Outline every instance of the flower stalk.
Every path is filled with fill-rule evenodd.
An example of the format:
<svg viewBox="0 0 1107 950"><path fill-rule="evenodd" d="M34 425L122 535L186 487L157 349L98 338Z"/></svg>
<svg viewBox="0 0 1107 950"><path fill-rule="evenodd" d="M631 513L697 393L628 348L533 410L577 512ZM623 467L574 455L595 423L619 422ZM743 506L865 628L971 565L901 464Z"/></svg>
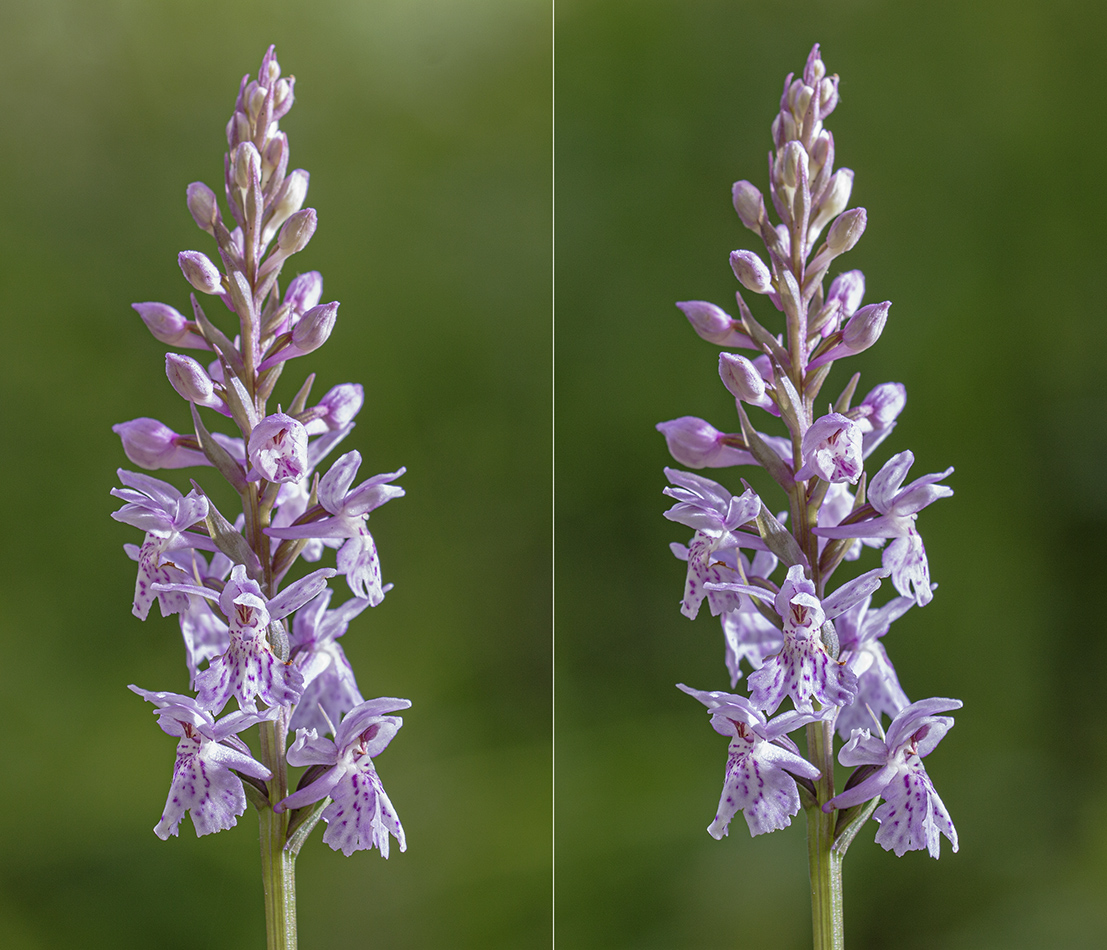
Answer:
<svg viewBox="0 0 1107 950"><path fill-rule="evenodd" d="M287 847L288 812L277 814L272 807L262 807L259 811L263 888L265 904L267 947L271 950L294 950L297 946L295 873L295 862L297 853ZM262 724L260 731L261 761L270 768L274 776L270 784L271 792L278 801L287 796L287 770L285 764L284 733L286 728L271 722Z"/></svg>
<svg viewBox="0 0 1107 950"><path fill-rule="evenodd" d="M404 468L354 484L362 459L357 451L346 452L322 471L329 454L351 431L364 399L361 385L341 382L312 405L313 373L309 373L284 410L270 411L266 405L287 364L325 344L337 320L338 302L320 304L323 280L317 271L297 274L281 289L283 265L306 248L318 224L315 209L305 208L308 172L288 169L288 139L278 126L293 104L294 78L283 76L271 46L254 81L244 76L227 130L228 148L224 161L225 221L214 191L199 181L187 187L187 205L198 227L216 241L218 264L201 251L181 251L178 261L191 293L192 320L165 303L133 305L157 340L215 357L206 367L188 355L166 354L167 380L188 404L193 431L181 434L155 419L140 418L114 426L129 460L146 470L212 466L238 494L242 512L226 518L194 478L187 496L167 481L120 469L121 488L111 492L126 503L112 517L145 531L142 547L125 546L139 567L132 613L145 620L153 604L179 621L192 695L131 689L154 705L162 729L179 740L170 794L155 832L163 839L176 834L187 811L199 836L231 828L252 802L259 814L267 939L270 950L296 947L295 858L314 825L322 818L325 844L346 854L376 848L387 858L390 838L406 849L405 834L373 763L403 724L394 713L411 706L405 698L364 699L338 640L359 613L382 602L388 590L367 521L372 511L405 492L394 483ZM319 562L330 547L337 550L335 564L289 579L298 561ZM334 608L328 581L343 574L351 595ZM195 294L212 297L214 310L237 318L237 326L206 314ZM309 767L295 792L289 788L288 766ZM256 754L242 735L257 725Z"/></svg>
<svg viewBox="0 0 1107 950"><path fill-rule="evenodd" d="M833 797L833 736L829 723L823 721L810 724L806 727L808 758L821 770L820 778L815 781L817 799L806 806L808 851L814 950L844 950L844 933L842 879L842 866L843 852L834 848L836 815L824 811L822 806Z"/></svg>
<svg viewBox="0 0 1107 950"><path fill-rule="evenodd" d="M864 208L848 208L855 173L834 167L835 142L824 122L838 103L838 78L828 74L815 45L800 77L788 76L772 131L769 197L780 223L771 224L761 192L747 180L733 185L734 206L743 225L763 241L765 256L741 248L730 253L731 268L744 291L765 297L779 315L765 328L737 290L738 317L702 300L677 304L700 337L720 348L719 377L735 400L738 432L726 433L690 415L658 425L676 462L695 469L759 465L783 492L783 502L764 500L746 485L741 495L703 476L668 468L666 494L677 502L665 516L695 531L688 544L671 545L688 570L680 612L694 619L705 601L722 625L731 690L744 676L750 695L679 687L707 706L714 729L730 738L723 792L708 832L721 839L740 810L754 836L787 826L803 805L807 815L814 946L820 950L844 948L842 866L845 850L870 815L880 824L875 841L898 855L922 848L937 858L943 834L957 851L957 833L921 762L954 723L944 713L961 707L958 700L936 698L910 703L881 642L896 618L934 598L928 563L916 522L921 509L953 492L942 483L953 468L904 483L915 456L903 450L874 470L868 461L894 428L907 398L902 383L882 383L855 404L859 375L854 374L835 398L820 395L836 363L873 346L886 328L890 302L862 305L866 281L859 270L841 272L824 288L832 263L855 246L868 224ZM842 582L834 577L841 567L864 556L865 548L881 550L879 565ZM837 760L856 770L841 791L834 784L835 735L843 741ZM877 608L872 600L887 580L897 593ZM804 755L788 734L805 727ZM787 434L758 430L765 422Z"/></svg>

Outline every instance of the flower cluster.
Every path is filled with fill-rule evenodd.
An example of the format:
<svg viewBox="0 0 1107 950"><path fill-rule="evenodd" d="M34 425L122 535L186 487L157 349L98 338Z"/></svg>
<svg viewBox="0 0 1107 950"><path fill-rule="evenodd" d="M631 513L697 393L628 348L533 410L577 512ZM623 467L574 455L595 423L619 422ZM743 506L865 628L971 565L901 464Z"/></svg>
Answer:
<svg viewBox="0 0 1107 950"><path fill-rule="evenodd" d="M690 415L657 425L677 462L694 469L760 465L787 497L787 510L776 514L748 485L740 496L702 475L667 468L667 494L677 502L665 515L695 532L688 542L671 547L688 568L681 613L694 619L705 601L722 626L732 690L749 664L749 696L679 687L708 707L715 730L731 738L723 794L709 833L721 839L735 813L742 810L753 835L785 827L800 808L802 788L811 807L826 813L884 799L872 814L881 825L876 841L897 854L924 848L937 858L941 833L957 848L956 831L921 762L952 726L952 718L935 714L960 708L960 701L936 698L910 703L882 644L891 624L911 607L931 602L934 587L917 521L920 511L953 491L942 483L954 469L906 481L915 456L904 450L873 469L868 460L893 429L907 399L903 384L883 382L855 403L858 373L831 404L819 394L835 362L872 347L886 326L890 302L862 304L866 281L859 270L840 272L823 288L833 262L856 244L866 227L866 210L848 207L854 175L850 169L834 169L834 139L823 123L838 103L837 77L828 75L815 45L799 79L789 74L773 129L769 196L780 222L771 224L762 193L747 180L733 185L733 204L742 224L761 239L767 255L736 249L729 260L738 283L736 318L708 301L678 303L699 336L721 348L718 374L736 403L738 432L724 432ZM840 763L859 768L845 790L835 796L828 763L804 758L788 734L802 727L841 735ZM866 546L881 550L881 564L830 590L831 578L844 561L858 559ZM783 332L776 333L756 321L742 290L764 296L783 317ZM755 408L781 421L788 436L761 433L750 418ZM887 578L898 595L874 609L872 599ZM787 698L792 708L774 716Z"/></svg>
<svg viewBox="0 0 1107 950"><path fill-rule="evenodd" d="M187 206L199 228L215 239L219 263L192 249L179 254L179 265L191 288L191 319L165 303L138 303L133 306L156 339L171 346L207 352L206 364L178 352L166 354L166 374L175 391L190 405L191 425L183 435L155 419L139 418L114 426L129 460L145 470L213 467L241 498L241 513L226 518L195 479L188 494L148 474L119 470L122 486L111 493L125 502L112 516L145 532L141 546L124 546L138 566L132 613L145 620L153 604L179 620L193 696L131 688L154 706L162 729L179 740L169 797L155 832L163 839L176 834L187 810L199 836L232 827L251 801L278 814L328 800L300 822L321 818L329 824L323 841L346 853L375 847L387 858L390 835L406 848L403 831L373 762L403 723L394 713L411 705L401 698L364 699L338 640L362 609L380 604L391 585L383 584L377 550L366 521L373 510L405 493L396 483L404 468L355 483L362 458L355 450L339 456L322 472L328 456L351 431L364 399L361 385L342 382L313 403L311 373L284 410L266 408L287 362L321 347L335 326L338 302L322 303L322 277L312 270L279 285L284 263L306 247L316 228L316 211L304 207L309 173L289 168L288 140L278 126L293 104L294 78L283 76L271 46L254 81L244 76L227 130L224 193L231 220L225 220L213 189L198 181L187 188ZM307 771L299 789L289 794L281 760L290 728L297 736L287 755L288 764L331 766ZM337 549L334 568L322 567L286 584L297 560L320 561L328 547ZM208 318L197 293L238 319L234 329L219 329L225 318ZM343 574L352 596L333 608L328 580ZM239 734L257 724L263 731L259 761ZM215 430L214 422L233 425L230 434Z"/></svg>

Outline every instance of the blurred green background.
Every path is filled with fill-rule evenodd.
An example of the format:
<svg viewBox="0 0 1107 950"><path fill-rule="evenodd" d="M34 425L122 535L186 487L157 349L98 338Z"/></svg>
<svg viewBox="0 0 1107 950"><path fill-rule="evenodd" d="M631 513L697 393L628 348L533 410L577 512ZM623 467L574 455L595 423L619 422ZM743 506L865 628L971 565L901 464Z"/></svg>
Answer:
<svg viewBox="0 0 1107 950"><path fill-rule="evenodd" d="M770 128L786 73L800 71L814 42L841 81L841 103L829 121L840 165L857 171L852 203L868 209L868 232L834 270L863 269L869 301L893 301L885 335L874 349L836 368L826 391L837 391L855 368L862 373L860 393L887 379L907 384L908 406L874 462L910 447L917 459L912 478L953 465L955 495L919 516L938 595L897 623L885 642L909 697L959 696L965 707L927 767L960 832L961 852L897 857L873 844L875 825L862 830L845 863L845 930L851 948L1102 948L1107 924L1107 745L1101 725L1106 657L1103 614L1107 391L1103 389L1105 239L1103 48L1107 17L1100 2L964 2L664 0L560 0L556 20L556 828L556 922L559 946L575 948L801 948L810 944L804 824L752 840L741 817L721 843L706 834L721 788L727 742L710 730L703 707L673 688L678 680L706 690L728 687L719 624L704 611L694 624L677 612L685 572L667 548L687 534L663 518L666 450L654 423L690 413L734 432L733 402L717 379L717 348L697 338L673 302L697 298L734 306L730 250L761 247L732 211L730 184L745 177L766 190ZM776 314L764 299L751 301L765 323ZM742 471L714 471L735 490Z"/></svg>
<svg viewBox="0 0 1107 950"><path fill-rule="evenodd" d="M363 477L406 464L406 497L372 516L386 579L396 586L380 607L358 618L343 641L366 696L408 696L414 704L378 767L408 833L408 853L336 855L315 834L299 859L300 945L313 948L538 947L549 943L551 870L550 659L550 233L550 10L545 0L273 0L269 2L40 0L0 3L0 315L0 397L6 409L0 484L8 501L0 577L0 716L0 945L9 950L99 947L238 948L265 946L256 820L250 811L231 832L197 840L189 820L164 844L152 834L169 788L174 744L126 684L183 691L188 685L175 622L130 616L135 569L121 549L139 533L110 519L116 467L127 464L111 424L146 414L185 429L188 411L164 379L164 351L129 307L132 301L161 300L187 310L188 294L175 257L183 249L215 250L185 208L185 186L200 179L221 191L224 130L243 73L254 73L268 44L275 43L283 70L297 77L296 105L281 125L290 137L291 167L309 169L319 232L285 272L320 269L326 298L343 304L329 345L289 366L276 397L286 403L309 368L318 374L317 395L344 380L364 383L367 403L344 447L364 455ZM187 488L187 470L165 476Z"/></svg>
<svg viewBox="0 0 1107 950"><path fill-rule="evenodd" d="M1100 3L661 0L561 0L556 9L556 926L559 946L577 948L801 948L810 942L803 826L750 840L740 819L723 843L705 834L718 798L726 745L674 683L726 686L717 621L679 616L682 569L667 551L681 530L663 518L666 452L655 422L693 413L728 428L733 404L715 377L716 349L693 335L674 300L732 300L728 251L755 245L730 208L730 183L743 177L765 187L769 129L785 73L800 70L814 41L842 80L842 102L828 122L870 229L840 266L865 270L869 299L894 301L884 338L832 378L905 382L909 406L876 460L910 447L918 475L955 465L955 494L920 519L939 595L898 622L887 643L909 696L960 696L966 709L927 766L961 833L961 853L894 858L862 832L846 860L846 928L851 948L1100 947L1107 922L1107 743L1098 727L1107 657L1101 613L1107 398L1100 386L1105 339L1102 48L1107 18ZM294 166L309 169L321 228L295 266L324 272L325 298L343 301L332 343L307 359L324 389L347 379L365 383L368 402L346 447L361 450L369 473L407 464L407 496L372 519L392 593L344 638L365 695L407 695L415 704L379 766L412 843L407 854L339 856L313 838L299 861L300 927L304 946L531 948L550 943L550 8L539 0L339 0L214 3L41 0L0 5L0 196L0 381L8 432L0 483L10 501L0 572L1 713L0 942L5 948L263 946L255 822L197 841L189 823L167 844L152 834L167 788L173 745L125 684L182 690L186 683L174 624L129 616L133 567L120 548L137 533L110 520L115 467L126 463L109 425L144 414L182 425L184 407L163 378L163 350L128 307L136 299L188 303L175 252L212 249L184 209L184 185L221 178L223 131L239 81L273 41L298 99L286 120Z"/></svg>

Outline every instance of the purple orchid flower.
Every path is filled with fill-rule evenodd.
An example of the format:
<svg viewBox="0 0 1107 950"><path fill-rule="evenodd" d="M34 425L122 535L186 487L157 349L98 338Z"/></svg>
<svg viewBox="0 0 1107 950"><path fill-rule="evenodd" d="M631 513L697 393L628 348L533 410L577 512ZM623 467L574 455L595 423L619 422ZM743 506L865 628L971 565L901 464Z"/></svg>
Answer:
<svg viewBox="0 0 1107 950"><path fill-rule="evenodd" d="M212 551L214 547L208 537L195 534L185 534L187 529L204 520L208 513L208 499L194 489L186 496L170 484L149 476L120 469L116 472L126 488L111 490L111 494L125 501L125 505L111 515L114 519L144 530L147 534L137 556L138 569L132 613L141 619L146 619L156 596L163 616L169 616L179 611L187 603L167 592L157 593L155 586L183 579L183 573L166 564L170 552L184 548L200 547Z"/></svg>
<svg viewBox="0 0 1107 950"><path fill-rule="evenodd" d="M323 279L321 273L315 270L298 275L290 281L286 289L281 308L286 311L285 319L274 327L274 335L279 335L287 332L300 321L305 314L319 304L323 290Z"/></svg>
<svg viewBox="0 0 1107 950"><path fill-rule="evenodd" d="M293 525L306 513L312 489L312 477L316 468L329 454L356 426L350 417L341 424L334 428L330 428L319 420L304 425L310 437L316 425L322 433L309 440L307 447L307 469L300 479L281 483L270 528L285 528ZM317 538L308 539L300 555L305 561L314 562L320 559L326 546L338 547L340 543ZM276 548L278 543L275 539L272 547Z"/></svg>
<svg viewBox="0 0 1107 950"><path fill-rule="evenodd" d="M855 508L855 495L850 492L847 484L843 482L830 484L818 512L817 526L836 526L849 516ZM844 556L844 560L856 560L860 557L863 546L882 548L885 542L881 539L857 539L857 542L849 545ZM821 537L817 537L817 548L821 557L828 539Z"/></svg>
<svg viewBox="0 0 1107 950"><path fill-rule="evenodd" d="M837 330L843 319L848 320L861 304L865 289L865 281L863 273L859 270L851 270L840 274L831 282L824 304L814 322L819 326L822 337L826 338Z"/></svg>
<svg viewBox="0 0 1107 950"><path fill-rule="evenodd" d="M848 808L879 796L885 800L873 814L881 826L876 835L876 843L902 857L906 851L926 849L934 859L940 855L940 835L945 834L955 853L958 849L957 834L947 810L934 788L921 760L933 750L953 725L953 718L934 714L962 708L961 700L932 697L907 706L892 721L886 736L874 737L866 730L855 730L850 741L840 750L839 761L846 766L874 766L877 771L824 804L824 810Z"/></svg>
<svg viewBox="0 0 1107 950"><path fill-rule="evenodd" d="M244 742L236 734L258 723L275 717L280 709L274 708L260 712L238 710L217 721L201 703L191 697L169 692L152 692L130 685L131 690L155 706L160 726L166 733L179 738L171 787L163 813L154 831L163 840L178 834L179 825L186 811L190 812L197 837L234 827L247 804L241 780L235 771L263 780L272 778L271 771L253 758Z"/></svg>
<svg viewBox="0 0 1107 950"><path fill-rule="evenodd" d="M369 513L390 500L404 495L404 488L388 484L405 473L406 468L372 477L351 490L351 486L361 463L361 454L354 451L341 456L320 481L318 491L321 518L287 527L269 527L264 532L273 538L346 539L337 556L338 573L346 575L348 584L356 597L369 600L372 606L377 606L385 597L375 543L365 524Z"/></svg>
<svg viewBox="0 0 1107 950"><path fill-rule="evenodd" d="M302 689L302 676L295 667L279 661L272 652L266 634L269 624L288 615L319 594L326 584L326 579L335 575L334 569L319 569L294 583L271 599L266 598L257 582L248 576L243 565L235 565L222 592L186 584L164 585L168 589L217 601L229 625L230 643L225 653L215 659L196 679L201 706L219 712L233 694L241 708L254 711L258 696L269 705L291 705L299 700Z"/></svg>
<svg viewBox="0 0 1107 950"><path fill-rule="evenodd" d="M334 387L311 409L306 411L301 418L309 435L316 435L331 431L343 429L351 423L363 406L364 402L364 389L360 384L344 383Z"/></svg>
<svg viewBox="0 0 1107 950"><path fill-rule="evenodd" d="M767 658L779 652L783 645L781 629L757 609L751 599L733 591L707 590L709 604L715 598L726 597L725 610L719 610L725 645L725 661L733 689L742 675L741 662L744 658L754 670L760 669ZM773 573L778 563L777 557L769 551L757 551L750 561L738 550L732 553L738 569L731 575L765 580Z"/></svg>
<svg viewBox="0 0 1107 950"><path fill-rule="evenodd" d="M951 496L954 489L936 483L947 477L955 470L951 467L943 472L920 477L905 487L901 486L915 458L910 451L904 451L890 458L868 485L868 501L879 516L834 527L815 527L812 533L825 538L895 539L883 552L883 566L890 571L893 584L901 595L912 596L920 607L932 600L928 563L922 540L915 526L918 512L938 499Z"/></svg>
<svg viewBox="0 0 1107 950"><path fill-rule="evenodd" d="M341 719L344 714L365 701L358 688L352 668L337 640L346 633L349 623L370 605L369 600L352 598L335 609L327 610L333 592L328 588L298 610L294 616L290 641L292 660L303 675L303 691L289 724L289 730L314 729L320 733L333 729L332 723Z"/></svg>
<svg viewBox="0 0 1107 950"><path fill-rule="evenodd" d="M754 705L772 714L787 695L799 711L811 711L813 699L824 705L845 706L853 701L857 687L856 677L847 666L832 659L826 651L821 634L823 624L839 615L875 590L888 572L883 569L874 569L852 580L821 601L816 595L814 585L805 577L802 565L792 565L773 601L782 622L783 648L748 678ZM767 601L771 592L753 585L730 583L719 587Z"/></svg>
<svg viewBox="0 0 1107 950"><path fill-rule="evenodd" d="M189 670L190 688L196 690L196 678L200 673L200 666L226 651L229 643L229 628L215 613L206 600L190 596L179 591L166 591L156 590L163 615L177 614L186 651L186 664ZM187 582L191 580L204 581L209 578L222 584L233 564L219 551L212 555L210 568L205 558L194 549L182 549L169 552L161 570L167 579L156 583ZM132 560L139 561L141 551L137 545L126 544L123 549Z"/></svg>
<svg viewBox="0 0 1107 950"><path fill-rule="evenodd" d="M681 611L687 617L694 619L708 590L704 584L728 580L715 566L736 567L719 560L727 549L737 549L740 544L760 548L764 543L755 535L739 536L738 529L756 518L761 508L760 499L750 488L740 496L734 496L715 481L699 476L666 467L665 474L675 487L663 489L663 493L677 500L677 504L664 513L666 518L695 529L695 534L688 548L673 546L674 553L687 561L688 571ZM709 604L713 614L737 607L736 603L721 603L717 594Z"/></svg>
<svg viewBox="0 0 1107 950"><path fill-rule="evenodd" d="M836 725L839 736L848 741L854 729L867 728L883 714L893 719L910 702L900 685L897 675L880 640L889 630L891 624L916 604L912 597L899 596L877 609L870 609L871 599L869 595L837 618L836 627L840 648L840 657L857 677L858 688L855 700L840 711Z"/></svg>
<svg viewBox="0 0 1107 950"><path fill-rule="evenodd" d="M303 807L328 797L332 799L320 816L329 825L323 837L325 843L348 856L357 850L366 850L376 847L385 859L389 854L389 836L396 838L402 851L406 851L406 838L401 824L379 778L373 759L385 749L402 725L402 718L386 714L411 707L410 700L394 698L379 698L362 703L348 713L337 730L334 741L319 737L314 729L301 729L287 755L288 762L295 766L328 766L327 770L315 781L298 790L274 806L277 812Z"/></svg>
<svg viewBox="0 0 1107 950"><path fill-rule="evenodd" d="M801 448L804 464L795 474L796 481L804 481L814 476L833 483L848 482L856 484L862 472L863 464L862 448L863 434L858 424L842 414L833 412L816 420L803 435Z"/></svg>
<svg viewBox="0 0 1107 950"><path fill-rule="evenodd" d="M788 826L801 807L794 775L814 781L820 777L820 771L799 755L798 747L785 734L823 717L825 713L791 711L768 721L763 713L747 698L733 694L696 690L678 683L679 689L703 703L711 713L711 725L719 734L731 736L723 789L716 815L707 830L717 841L728 834L730 822L737 811L743 811L752 837Z"/></svg>
<svg viewBox="0 0 1107 950"><path fill-rule="evenodd" d="M178 618L186 651L186 664L189 670L190 688L197 692L203 664L210 664L218 657L227 653L231 645L230 628L216 613L206 599L183 595L188 602L187 607L179 612Z"/></svg>
<svg viewBox="0 0 1107 950"><path fill-rule="evenodd" d="M885 439L895 427L897 418L906 405L906 389L902 383L889 382L878 385L871 390L851 413L855 418L863 433L863 454L866 459Z"/></svg>
<svg viewBox="0 0 1107 950"><path fill-rule="evenodd" d="M681 602L681 612L693 620L705 598L713 617L740 609L742 605L742 597L727 590L707 589L704 583L724 584L739 575L738 561L741 556L736 547L706 553L701 546L698 550L674 541L669 546L675 557L689 565L684 596ZM701 536L697 535L692 540L694 548Z"/></svg>
<svg viewBox="0 0 1107 950"><path fill-rule="evenodd" d="M731 688L735 687L742 675L741 662L744 658L754 671L760 670L767 660L783 649L783 632L755 608L749 598L743 598L743 603L738 609L728 611L722 615L721 620L725 646L725 663L731 678Z"/></svg>
<svg viewBox="0 0 1107 950"><path fill-rule="evenodd" d="M279 412L268 416L255 426L250 437L247 453L251 466L246 480L252 481L264 478L271 482L283 483L300 481L308 470L308 433L302 424L284 413Z"/></svg>

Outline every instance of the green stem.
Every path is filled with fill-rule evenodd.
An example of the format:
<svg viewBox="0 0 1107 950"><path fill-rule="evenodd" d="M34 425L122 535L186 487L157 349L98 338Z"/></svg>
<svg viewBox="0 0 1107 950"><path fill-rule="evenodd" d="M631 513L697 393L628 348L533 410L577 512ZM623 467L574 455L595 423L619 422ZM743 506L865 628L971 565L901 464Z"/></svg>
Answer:
<svg viewBox="0 0 1107 950"><path fill-rule="evenodd" d="M260 810L260 839L268 950L296 950L297 942L295 884L295 854L285 849L288 820L288 812L278 814L270 807ZM283 715L278 722L265 722L260 725L262 754L260 760L272 770L273 777L269 784L271 802L277 802L287 796L287 775L284 752L286 726Z"/></svg>
<svg viewBox="0 0 1107 950"><path fill-rule="evenodd" d="M844 939L841 872L842 854L833 848L837 812L824 813L821 806L834 795L833 762L833 732L829 723L817 722L807 725L808 759L822 771L822 776L816 783L817 801L807 808L808 841L814 950L844 950Z"/></svg>

